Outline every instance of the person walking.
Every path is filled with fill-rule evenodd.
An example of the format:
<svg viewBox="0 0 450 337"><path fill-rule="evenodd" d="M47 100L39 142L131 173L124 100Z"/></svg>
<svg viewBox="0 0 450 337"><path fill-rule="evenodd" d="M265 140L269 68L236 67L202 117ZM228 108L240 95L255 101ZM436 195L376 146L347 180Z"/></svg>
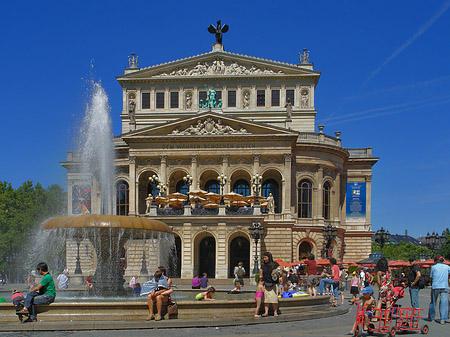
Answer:
<svg viewBox="0 0 450 337"><path fill-rule="evenodd" d="M421 276L420 268L416 261L415 257L411 257L410 256L409 261L411 263L411 267L410 271L408 275L408 281L409 289L410 293L411 305L414 308L419 308L419 280Z"/></svg>
<svg viewBox="0 0 450 337"><path fill-rule="evenodd" d="M303 262L307 267L307 279L306 284L308 288L309 295L312 296L316 296L316 291L315 287L318 283L319 277L317 274L317 264L315 260L315 258L313 254L309 254L306 261L305 259Z"/></svg>
<svg viewBox="0 0 450 337"><path fill-rule="evenodd" d="M239 283L241 288L244 286L244 281L243 279L246 274L246 272L243 266L243 262L239 262L237 266L234 269L234 273L235 279L234 284L236 287L237 283Z"/></svg>
<svg viewBox="0 0 450 337"><path fill-rule="evenodd" d="M431 299L429 307L428 315L428 319L432 322L435 318L437 301L439 296L440 302L439 310L440 314L440 324L444 324L448 318L449 300L448 294L449 290L449 282L450 266L444 264L444 256L435 256L435 265L431 268L430 277L432 280Z"/></svg>

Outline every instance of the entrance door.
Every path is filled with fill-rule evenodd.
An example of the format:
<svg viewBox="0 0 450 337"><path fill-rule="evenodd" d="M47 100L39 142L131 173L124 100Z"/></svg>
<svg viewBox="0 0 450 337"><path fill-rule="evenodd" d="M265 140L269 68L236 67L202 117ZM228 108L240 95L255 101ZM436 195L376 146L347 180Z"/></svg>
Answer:
<svg viewBox="0 0 450 337"><path fill-rule="evenodd" d="M238 264L239 262L243 262L243 265L246 272L245 278L248 278L250 274L250 244L247 238L242 236L238 236L232 240L230 244L229 265L229 277L232 278L234 277L234 269Z"/></svg>
<svg viewBox="0 0 450 337"><path fill-rule="evenodd" d="M206 237L200 242L199 249L199 275L203 275L202 274L207 272L208 278L215 278L215 267L216 249L216 245L214 237Z"/></svg>
<svg viewBox="0 0 450 337"><path fill-rule="evenodd" d="M299 251L299 260L303 259L308 257L308 256L311 252L312 248L309 242L305 241L304 241L300 244Z"/></svg>

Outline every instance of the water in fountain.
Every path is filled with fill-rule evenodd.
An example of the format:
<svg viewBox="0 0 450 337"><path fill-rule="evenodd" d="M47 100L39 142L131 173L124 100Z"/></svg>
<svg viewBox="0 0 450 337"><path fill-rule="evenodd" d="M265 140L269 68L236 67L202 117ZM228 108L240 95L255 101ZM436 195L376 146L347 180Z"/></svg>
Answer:
<svg viewBox="0 0 450 337"><path fill-rule="evenodd" d="M92 82L92 92L90 101L87 105L85 111L85 116L79 134L78 144L82 166L82 174L85 179L85 185L93 187L92 192L99 188L101 197L100 214L112 214L113 200L114 155L113 138L111 126L110 109L106 92L98 82Z"/></svg>

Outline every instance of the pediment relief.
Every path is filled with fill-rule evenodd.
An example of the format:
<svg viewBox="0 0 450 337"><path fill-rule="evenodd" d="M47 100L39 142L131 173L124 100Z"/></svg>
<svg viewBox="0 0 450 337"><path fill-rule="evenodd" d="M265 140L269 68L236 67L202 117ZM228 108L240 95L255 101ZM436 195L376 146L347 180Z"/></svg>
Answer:
<svg viewBox="0 0 450 337"><path fill-rule="evenodd" d="M196 123L192 124L185 128L179 127L175 128L170 135L178 135L182 136L187 135L227 135L250 134L246 129L242 127L238 129L224 123L221 118L216 120L210 117L203 120L198 119Z"/></svg>
<svg viewBox="0 0 450 337"><path fill-rule="evenodd" d="M170 71L155 74L154 76L197 76L220 75L253 75L276 74L285 74L280 70L275 70L269 67L257 67L254 65L248 65L240 64L235 61L226 61L222 59L215 59L215 60L199 62L196 64L182 67L178 67Z"/></svg>

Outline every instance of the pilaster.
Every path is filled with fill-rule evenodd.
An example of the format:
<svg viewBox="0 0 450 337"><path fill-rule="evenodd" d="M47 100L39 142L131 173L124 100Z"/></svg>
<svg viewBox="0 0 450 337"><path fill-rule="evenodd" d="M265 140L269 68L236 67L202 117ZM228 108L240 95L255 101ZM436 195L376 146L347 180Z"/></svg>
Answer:
<svg viewBox="0 0 450 337"><path fill-rule="evenodd" d="M228 275L228 264L226 259L227 255L226 228L226 222L219 222L217 226L217 239L216 268L216 273L215 277L219 279L226 279Z"/></svg>
<svg viewBox="0 0 450 337"><path fill-rule="evenodd" d="M192 223L183 223L182 228L182 255L181 274L181 278L189 279L193 278L193 272L194 268L193 263L193 258L192 235Z"/></svg>
<svg viewBox="0 0 450 337"><path fill-rule="evenodd" d="M129 156L129 189L130 187L129 196L130 200L129 201L129 214L127 215L134 216L136 215L136 157L134 156Z"/></svg>
<svg viewBox="0 0 450 337"><path fill-rule="evenodd" d="M284 197L283 199L285 200L283 209L283 213L286 214L291 214L291 176L292 172L291 168L292 162L292 153L285 153L284 156L284 181L285 181L283 189L284 193Z"/></svg>
<svg viewBox="0 0 450 337"><path fill-rule="evenodd" d="M196 155L190 155L191 161L191 175L193 179L192 182L193 189L199 189L199 183L197 173L197 169L198 165L197 162L198 156Z"/></svg>

